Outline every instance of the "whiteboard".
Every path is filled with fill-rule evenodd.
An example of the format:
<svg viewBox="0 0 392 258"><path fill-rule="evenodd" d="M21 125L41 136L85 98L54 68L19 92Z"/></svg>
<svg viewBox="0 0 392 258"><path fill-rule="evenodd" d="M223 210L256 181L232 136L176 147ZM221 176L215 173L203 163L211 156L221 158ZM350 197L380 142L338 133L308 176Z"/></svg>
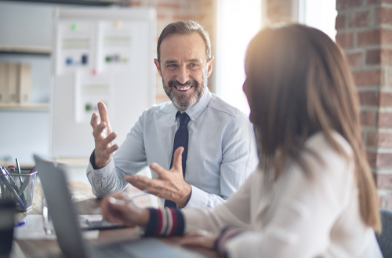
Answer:
<svg viewBox="0 0 392 258"><path fill-rule="evenodd" d="M52 59L52 75L53 81L51 93L51 156L55 158L82 158L89 157L94 148L94 142L90 122L92 113L97 111L96 105L98 101L103 101L107 104L109 117L113 131L117 132L118 136L114 143L121 144L141 113L155 103L155 67L153 61L156 49L156 11L151 8L88 8L68 9L60 8L55 10L54 17L54 41Z"/></svg>

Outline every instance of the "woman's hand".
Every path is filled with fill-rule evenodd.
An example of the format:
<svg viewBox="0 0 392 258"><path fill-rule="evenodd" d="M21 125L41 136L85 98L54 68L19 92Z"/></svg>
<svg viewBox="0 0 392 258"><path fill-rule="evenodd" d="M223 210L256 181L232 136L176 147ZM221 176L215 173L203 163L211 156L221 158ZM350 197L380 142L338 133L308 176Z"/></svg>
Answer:
<svg viewBox="0 0 392 258"><path fill-rule="evenodd" d="M103 199L101 206L103 219L108 221L112 223L116 223L120 225L133 226L138 226L145 227L149 220L149 210L140 208L135 205L132 200L128 201L127 202L126 197L123 193L119 192L108 196Z"/></svg>
<svg viewBox="0 0 392 258"><path fill-rule="evenodd" d="M203 231L199 231L187 235L182 238L179 242L181 245L188 246L194 246L206 248L210 249L214 249L214 244L216 240L217 236Z"/></svg>

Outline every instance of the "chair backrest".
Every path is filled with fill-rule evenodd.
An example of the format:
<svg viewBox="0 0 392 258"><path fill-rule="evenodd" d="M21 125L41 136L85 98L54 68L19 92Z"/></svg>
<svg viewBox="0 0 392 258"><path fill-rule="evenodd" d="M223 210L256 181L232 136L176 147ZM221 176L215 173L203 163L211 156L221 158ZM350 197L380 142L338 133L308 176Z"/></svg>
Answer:
<svg viewBox="0 0 392 258"><path fill-rule="evenodd" d="M382 230L381 234L376 234L376 237L382 253L384 257L392 257L392 211L383 209L380 209L380 212L382 224Z"/></svg>

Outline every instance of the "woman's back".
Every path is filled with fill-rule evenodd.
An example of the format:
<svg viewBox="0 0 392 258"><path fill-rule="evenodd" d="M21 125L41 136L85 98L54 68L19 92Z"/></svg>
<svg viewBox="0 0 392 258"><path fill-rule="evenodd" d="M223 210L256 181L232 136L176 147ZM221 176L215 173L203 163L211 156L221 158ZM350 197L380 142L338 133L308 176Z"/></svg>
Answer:
<svg viewBox="0 0 392 258"><path fill-rule="evenodd" d="M258 171L252 175L250 191L253 229L268 232L265 236L259 251L271 250L275 257L288 257L287 254L291 253L293 257L382 257L377 244L373 230L365 225L359 212L358 191L354 178L354 165L351 148L345 140L337 133L333 134L334 140L342 147L348 158L338 153L328 142L324 134L318 133L308 139L301 154L308 165L309 172L305 172L296 162L288 162L278 179ZM277 250L282 255L277 255Z"/></svg>

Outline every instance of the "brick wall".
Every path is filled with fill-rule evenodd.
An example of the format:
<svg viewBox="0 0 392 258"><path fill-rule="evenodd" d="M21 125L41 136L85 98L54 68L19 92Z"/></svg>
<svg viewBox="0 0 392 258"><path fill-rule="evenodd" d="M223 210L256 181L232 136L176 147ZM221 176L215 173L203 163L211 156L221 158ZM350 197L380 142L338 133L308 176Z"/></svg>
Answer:
<svg viewBox="0 0 392 258"><path fill-rule="evenodd" d="M199 0L195 1L183 0L128 0L126 5L133 7L154 7L157 11L157 40L164 27L170 23L177 21L191 19L198 22L209 32L212 45L212 53L214 56L215 50L215 44L214 46L216 31L215 25L216 15L214 0ZM157 72L156 89L156 103L158 104L169 100L164 91L162 85L162 80ZM214 72L209 79L209 86L210 90L214 91Z"/></svg>
<svg viewBox="0 0 392 258"><path fill-rule="evenodd" d="M337 32L336 41L343 48L351 67L354 79L356 83L361 104L361 119L363 135L367 150L369 161L373 170L375 179L379 194L380 207L392 209L392 93L392 4L392 0L337 0L336 5L338 13L336 20L336 26Z"/></svg>

